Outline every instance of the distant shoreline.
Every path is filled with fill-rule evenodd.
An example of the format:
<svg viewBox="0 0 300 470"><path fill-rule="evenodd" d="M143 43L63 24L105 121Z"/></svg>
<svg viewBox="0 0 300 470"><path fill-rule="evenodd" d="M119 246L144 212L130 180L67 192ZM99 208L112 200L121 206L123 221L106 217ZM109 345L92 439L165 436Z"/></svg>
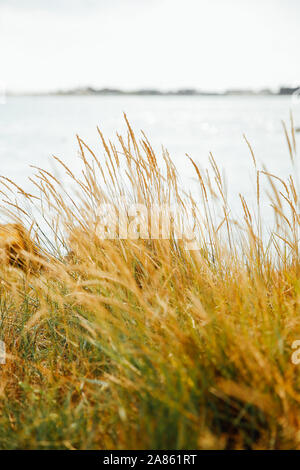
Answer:
<svg viewBox="0 0 300 470"><path fill-rule="evenodd" d="M252 97L261 96L291 96L295 94L300 94L300 87L294 88L283 87L275 92L269 89L263 89L258 91L239 89L230 89L222 92L210 91L204 91L193 89L183 89L164 91L157 89L142 89L129 91L118 89L102 88L104 89L97 89L90 87L80 88L65 90L58 90L50 92L36 92L20 93L8 92L7 96L205 96L254 96Z"/></svg>

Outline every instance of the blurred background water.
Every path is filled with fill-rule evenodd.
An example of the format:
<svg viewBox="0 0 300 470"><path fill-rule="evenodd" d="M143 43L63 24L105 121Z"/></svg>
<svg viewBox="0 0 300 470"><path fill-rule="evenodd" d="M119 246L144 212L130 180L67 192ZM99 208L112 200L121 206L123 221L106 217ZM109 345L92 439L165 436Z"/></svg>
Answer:
<svg viewBox="0 0 300 470"><path fill-rule="evenodd" d="M162 145L167 148L178 169L182 184L187 189L194 188L194 172L186 156L186 152L204 169L208 164L208 156L211 151L217 162L226 175L230 199L235 209L239 206L238 193L242 193L249 199L254 201L255 176L250 152L243 138L244 133L253 147L259 167L264 163L269 171L285 177L291 172L291 165L286 141L283 132L281 120L289 121L289 114L292 107L296 126L300 127L300 103L293 103L290 97L282 96L213 96L209 97L169 96L41 96L34 97L24 96L22 97L8 97L5 105L0 105L0 152L1 174L10 178L27 189L33 185L26 178L34 173L30 165L35 165L48 169L53 169L54 163L50 156L55 155L61 158L74 171L79 170L81 165L76 138L77 133L102 158L103 150L96 127L100 127L106 137L116 140L116 132L126 134L126 128L123 116L124 111L138 135L141 129L146 133L155 151L160 155Z"/></svg>

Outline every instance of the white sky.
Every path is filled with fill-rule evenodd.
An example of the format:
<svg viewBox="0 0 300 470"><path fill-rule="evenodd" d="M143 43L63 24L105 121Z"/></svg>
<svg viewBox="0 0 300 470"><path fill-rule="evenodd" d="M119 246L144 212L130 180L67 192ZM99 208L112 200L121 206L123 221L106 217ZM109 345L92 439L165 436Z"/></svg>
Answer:
<svg viewBox="0 0 300 470"><path fill-rule="evenodd" d="M4 82L9 90L18 91L49 90L79 86L114 87L127 89L142 88L154 88L170 89L182 87L191 87L206 89L277 87L282 84L300 85L300 0L0 0L0 82Z"/></svg>

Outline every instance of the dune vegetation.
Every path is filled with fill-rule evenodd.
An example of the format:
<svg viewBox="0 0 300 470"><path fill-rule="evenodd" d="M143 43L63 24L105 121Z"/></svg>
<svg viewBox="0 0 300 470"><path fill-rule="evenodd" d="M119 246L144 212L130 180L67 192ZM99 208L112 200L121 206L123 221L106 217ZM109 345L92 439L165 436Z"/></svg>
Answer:
<svg viewBox="0 0 300 470"><path fill-rule="evenodd" d="M128 136L118 136L115 142L107 141L99 130L99 140L104 150L97 153L78 137L82 171L79 176L56 157L61 179L38 167L35 171L30 194L7 179L1 178L1 192L3 219L24 224L34 237L41 254L27 254L43 266L38 271L0 264L0 339L6 346L6 363L0 366L0 449L300 449L300 368L291 360L293 341L300 339L299 193L293 175L284 180L259 168L249 141L249 165L253 165L256 189L256 202L252 207L240 194L242 216L239 221L232 220L223 179L214 158L210 155L210 168L204 171L187 155L187 163L194 167L199 196L181 188L177 171L166 150L162 150L161 165L145 135L137 138L128 122ZM99 205L105 202L117 207L120 200L149 207L176 202L183 220L188 220L197 236L199 247L187 250L185 241L176 238L173 224L170 239L101 239L97 231ZM267 232L261 212L261 198L267 189L274 214L274 227ZM296 140L292 118L291 125L283 127L293 168L296 160Z"/></svg>

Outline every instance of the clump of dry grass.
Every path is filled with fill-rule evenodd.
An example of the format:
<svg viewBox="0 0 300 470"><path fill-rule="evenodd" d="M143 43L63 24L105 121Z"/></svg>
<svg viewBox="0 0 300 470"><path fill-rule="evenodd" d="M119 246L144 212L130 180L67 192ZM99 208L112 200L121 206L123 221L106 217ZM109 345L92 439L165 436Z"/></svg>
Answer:
<svg viewBox="0 0 300 470"><path fill-rule="evenodd" d="M40 168L32 181L37 194L28 194L7 180L2 180L6 215L34 226L45 258L38 260L45 266L40 276L27 275L12 267L1 266L0 305L0 340L5 341L8 354L6 365L0 367L0 448L146 449L218 449L227 448L300 449L300 382L298 368L291 361L291 343L300 336L299 297L299 254L298 250L299 206L297 186L292 176L285 180L258 168L250 143L246 140L252 155L256 177L257 207L252 211L244 197L240 196L244 219L238 222L231 220L224 182L212 154L210 171L202 172L190 157L199 185L201 200L180 189L177 172L167 152L163 151L164 169L160 168L151 145L144 135L138 142L128 122L128 138L119 137L117 144L106 141L99 130L105 154L98 158L85 142L78 138L83 168L81 176L77 176L58 159L70 181L70 186ZM198 235L199 249L190 251L185 249L184 243L172 236L169 240L99 240L96 230L99 204L106 202L116 206L120 200L150 206L177 202L182 218L189 221ZM267 238L261 216L261 196L267 178L275 220L274 228ZM292 162L296 159L296 140L293 124L290 131L284 127Z"/></svg>

